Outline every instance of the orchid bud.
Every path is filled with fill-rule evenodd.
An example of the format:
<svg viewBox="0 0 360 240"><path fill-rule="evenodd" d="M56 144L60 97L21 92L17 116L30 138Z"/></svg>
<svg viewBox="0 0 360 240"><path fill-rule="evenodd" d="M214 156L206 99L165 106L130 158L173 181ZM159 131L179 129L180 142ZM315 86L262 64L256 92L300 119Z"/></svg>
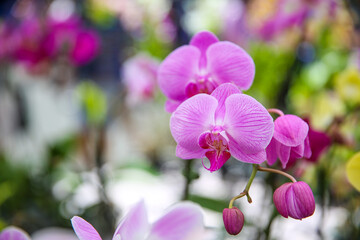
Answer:
<svg viewBox="0 0 360 240"><path fill-rule="evenodd" d="M315 209L315 202L313 194L311 189L307 183L300 181L301 182L290 183L286 183L282 185L274 192L273 199L276 208L281 215L286 218L290 217L301 220L303 218L309 217L314 213Z"/></svg>
<svg viewBox="0 0 360 240"><path fill-rule="evenodd" d="M240 233L243 227L244 223L244 216L242 212L237 208L235 207L230 208L232 209L226 208L223 211L223 219L225 228L228 233L232 235L236 235Z"/></svg>

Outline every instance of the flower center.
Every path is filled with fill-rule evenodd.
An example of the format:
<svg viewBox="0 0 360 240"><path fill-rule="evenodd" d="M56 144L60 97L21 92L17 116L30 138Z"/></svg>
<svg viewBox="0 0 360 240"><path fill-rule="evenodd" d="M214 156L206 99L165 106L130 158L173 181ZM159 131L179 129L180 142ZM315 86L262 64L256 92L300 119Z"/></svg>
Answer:
<svg viewBox="0 0 360 240"><path fill-rule="evenodd" d="M186 85L185 92L186 96L189 98L197 94L202 93L211 94L217 86L217 85L211 77L207 75L199 75L197 76L196 76L194 81L190 82Z"/></svg>
<svg viewBox="0 0 360 240"><path fill-rule="evenodd" d="M205 132L201 134L198 140L198 143L200 147L204 149L208 149L208 150L205 154L205 156L209 159L210 163L210 167L209 168L205 167L204 163L203 162L203 166L208 170L212 172L217 170L221 168L225 162L229 159L231 155L229 151L228 145L228 141L226 138L225 132L219 127L215 127L211 132Z"/></svg>

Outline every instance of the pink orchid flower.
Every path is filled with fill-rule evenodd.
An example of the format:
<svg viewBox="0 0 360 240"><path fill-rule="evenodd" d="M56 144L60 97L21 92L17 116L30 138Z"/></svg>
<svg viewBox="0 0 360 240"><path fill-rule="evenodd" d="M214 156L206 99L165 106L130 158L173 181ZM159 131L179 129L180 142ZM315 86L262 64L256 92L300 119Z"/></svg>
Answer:
<svg viewBox="0 0 360 240"><path fill-rule="evenodd" d="M283 115L277 118L274 123L275 124L274 133L273 137L270 143L266 149L267 159L269 165L273 165L279 156L279 158L283 168L286 168L287 164L295 159L304 157L309 159L311 155L311 151L308 134L309 128L308 124L300 118L294 115Z"/></svg>
<svg viewBox="0 0 360 240"><path fill-rule="evenodd" d="M237 160L249 163L259 164L266 160L266 155L265 150L271 139L274 128L272 118L266 109L252 97L241 93L239 89L232 83L226 83L221 85L213 91L211 95L205 94L199 94L183 102L172 115L170 121L170 128L173 136L177 144L176 155L182 159L203 158L206 156L210 162L210 168L204 167L211 172L220 169L225 162L229 159L232 154Z"/></svg>
<svg viewBox="0 0 360 240"><path fill-rule="evenodd" d="M148 100L153 98L157 85L157 81L156 76L159 63L156 59L144 54L139 54L125 61L123 65L123 82L127 89L127 96L126 100L129 105L134 105L140 102Z"/></svg>
<svg viewBox="0 0 360 240"><path fill-rule="evenodd" d="M0 234L0 240L30 240L30 238L28 234L26 232L19 228L12 226L5 228Z"/></svg>
<svg viewBox="0 0 360 240"><path fill-rule="evenodd" d="M190 240L193 235L197 237L192 239L198 239L198 235L203 229L203 218L201 210L199 206L192 203L180 203L175 205L167 211L168 212L164 215L153 224L149 224L146 209L143 201L141 201L135 205L119 224L113 236L112 240L140 240L144 239L151 240L155 239L158 240ZM80 240L101 240L101 237L91 224L76 215L71 221L75 232Z"/></svg>
<svg viewBox="0 0 360 240"><path fill-rule="evenodd" d="M210 32L204 31L196 34L191 40L189 45L183 46L178 48L169 55L162 63L159 68L158 75L159 87L168 99L165 107L167 111L172 112L185 100L199 93L204 93L211 94L220 84L229 82L233 83L242 90L249 89L254 79L255 69L254 63L251 57L240 47L230 42L224 41L219 41L215 35Z"/></svg>

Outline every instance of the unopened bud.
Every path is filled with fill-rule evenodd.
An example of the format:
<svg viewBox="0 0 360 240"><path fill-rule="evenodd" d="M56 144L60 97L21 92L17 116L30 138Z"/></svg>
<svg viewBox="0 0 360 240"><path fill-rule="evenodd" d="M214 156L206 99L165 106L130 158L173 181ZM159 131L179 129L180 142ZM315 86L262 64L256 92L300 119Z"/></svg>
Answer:
<svg viewBox="0 0 360 240"><path fill-rule="evenodd" d="M228 233L232 235L236 235L240 233L243 227L244 223L244 216L242 212L237 208L235 207L230 208L232 209L226 208L223 211L223 219L225 228Z"/></svg>
<svg viewBox="0 0 360 240"><path fill-rule="evenodd" d="M290 217L301 220L303 218L309 217L314 213L315 209L315 202L313 194L311 189L307 183L301 181L293 183L286 183L282 185L274 192L273 199L276 208L281 215L286 218Z"/></svg>

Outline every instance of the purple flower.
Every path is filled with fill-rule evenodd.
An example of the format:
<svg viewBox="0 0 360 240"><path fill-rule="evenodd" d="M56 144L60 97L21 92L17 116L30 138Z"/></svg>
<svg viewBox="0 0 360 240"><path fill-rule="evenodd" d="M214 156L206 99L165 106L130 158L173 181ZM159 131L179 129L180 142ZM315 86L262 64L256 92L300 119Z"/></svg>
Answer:
<svg viewBox="0 0 360 240"><path fill-rule="evenodd" d="M12 226L5 228L0 234L0 240L30 240L30 238L28 234L19 228Z"/></svg>
<svg viewBox="0 0 360 240"><path fill-rule="evenodd" d="M123 82L127 89L127 102L129 105L133 105L139 102L151 99L153 98L157 85L156 75L159 64L157 60L147 55L143 54L139 54L131 58L126 61L123 66Z"/></svg>
<svg viewBox="0 0 360 240"><path fill-rule="evenodd" d="M315 202L313 194L311 189L307 183L301 181L300 182L290 183L286 183L277 188L273 196L273 200L276 208L281 215L286 218L290 217L301 220L303 218L309 217L314 213L315 209Z"/></svg>
<svg viewBox="0 0 360 240"><path fill-rule="evenodd" d="M180 203L174 206L164 215L153 224L149 224L146 209L143 201L141 201L135 205L119 224L113 236L112 240L117 240L121 239L126 240L154 239L161 240L179 240L188 239L194 235L199 234L203 229L203 219L201 209L197 205L190 203ZM74 216L71 221L75 232L80 240L101 240L100 236L90 223L79 217Z"/></svg>
<svg viewBox="0 0 360 240"><path fill-rule="evenodd" d="M170 121L170 128L173 136L177 144L176 155L182 159L203 158L206 156L210 162L210 168L205 168L211 172L219 169L232 155L238 160L249 163L259 164L266 160L266 155L265 150L271 139L274 127L272 118L264 107L252 97L241 93L239 89L233 84L226 83L219 86L211 95L201 94L196 95L182 103L172 115Z"/></svg>
<svg viewBox="0 0 360 240"><path fill-rule="evenodd" d="M159 68L158 75L159 86L168 99L165 107L167 111L172 112L176 109L178 105L187 99L199 93L205 93L209 94L213 92L215 88L221 84L230 82L235 84L242 90L247 90L251 85L253 81L255 72L255 67L252 58L240 47L230 42L223 41L219 41L215 35L209 32L204 31L196 34L191 40L190 45L182 46L171 53L162 63Z"/></svg>
<svg viewBox="0 0 360 240"><path fill-rule="evenodd" d="M269 165L273 165L279 156L279 158L283 168L285 169L290 159L290 163L294 159L303 158L301 157L309 158L311 155L311 151L308 134L309 128L307 123L300 118L294 115L282 115L275 120L274 125L274 134L272 139L270 143L266 149L267 160Z"/></svg>
<svg viewBox="0 0 360 240"><path fill-rule="evenodd" d="M243 227L244 223L244 216L242 212L237 208L235 207L230 208L232 209L226 208L223 211L223 220L225 228L228 233L232 235L236 235L240 233Z"/></svg>

